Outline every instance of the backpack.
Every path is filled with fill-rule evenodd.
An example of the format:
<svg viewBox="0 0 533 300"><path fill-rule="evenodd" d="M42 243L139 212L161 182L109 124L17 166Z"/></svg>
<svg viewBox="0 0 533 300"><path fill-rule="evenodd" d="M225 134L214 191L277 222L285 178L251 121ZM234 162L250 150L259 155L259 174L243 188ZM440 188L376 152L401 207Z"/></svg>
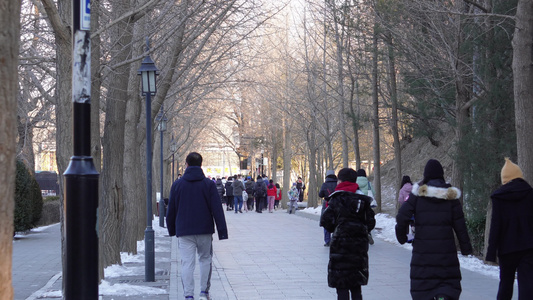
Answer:
<svg viewBox="0 0 533 300"><path fill-rule="evenodd" d="M224 186L222 184L218 184L216 185L217 191L221 197L222 196L223 196L225 192Z"/></svg>
<svg viewBox="0 0 533 300"><path fill-rule="evenodd" d="M253 195L254 187L254 185L252 184L248 185L247 186L245 189L246 193L249 195Z"/></svg>
<svg viewBox="0 0 533 300"><path fill-rule="evenodd" d="M266 186L262 183L257 183L255 184L254 193L255 197L260 198L265 198L267 197L267 193Z"/></svg>

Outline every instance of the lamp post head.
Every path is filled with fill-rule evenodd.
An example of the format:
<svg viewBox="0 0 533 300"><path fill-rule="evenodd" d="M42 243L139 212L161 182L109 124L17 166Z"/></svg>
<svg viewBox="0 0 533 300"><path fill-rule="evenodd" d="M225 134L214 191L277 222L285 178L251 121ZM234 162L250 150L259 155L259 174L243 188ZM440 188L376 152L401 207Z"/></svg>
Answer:
<svg viewBox="0 0 533 300"><path fill-rule="evenodd" d="M177 150L177 144L175 140L173 138L170 143L170 149L172 153L175 153Z"/></svg>
<svg viewBox="0 0 533 300"><path fill-rule="evenodd" d="M141 64L141 66L138 70L138 75L141 75L142 81L141 80L142 86L142 93L145 94L156 95L156 76L159 75L159 69L155 65L149 54L144 59ZM147 53L149 50L149 43L147 37Z"/></svg>
<svg viewBox="0 0 533 300"><path fill-rule="evenodd" d="M166 131L167 124L166 124L168 119L167 118L163 112L163 110L160 110L156 118L156 121L159 122L158 129L161 133L162 132Z"/></svg>

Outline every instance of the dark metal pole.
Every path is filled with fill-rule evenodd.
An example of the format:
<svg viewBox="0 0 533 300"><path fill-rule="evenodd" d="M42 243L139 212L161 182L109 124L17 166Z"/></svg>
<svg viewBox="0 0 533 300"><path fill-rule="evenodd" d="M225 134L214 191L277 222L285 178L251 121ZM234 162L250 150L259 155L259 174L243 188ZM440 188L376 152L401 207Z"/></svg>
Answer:
<svg viewBox="0 0 533 300"><path fill-rule="evenodd" d="M152 148L151 141L152 143L151 130L151 94L146 92L146 138L147 180L147 187L146 202L147 208L145 236L145 281L150 282L155 282L155 259L154 254L155 250L154 239L154 231L152 227Z"/></svg>
<svg viewBox="0 0 533 300"><path fill-rule="evenodd" d="M174 168L174 151L172 154L172 184L174 181L175 176L174 170L175 166Z"/></svg>
<svg viewBox="0 0 533 300"><path fill-rule="evenodd" d="M163 192L163 181L164 183L163 176L164 175L163 168L163 130L160 130L160 145L161 149L160 154L161 154L160 163L161 168L160 173L161 178L160 187L161 195L160 193L159 210L159 225L160 227L164 227L165 212L165 206ZM163 122L163 120L160 121ZM160 126L162 126L161 123Z"/></svg>
<svg viewBox="0 0 533 300"><path fill-rule="evenodd" d="M91 54L90 41L90 0L73 0L73 47L72 90L73 112L73 153L68 168L64 173L65 179L65 195L64 204L65 208L66 254L66 264L63 275L64 285L63 295L64 299L98 299L98 240L97 213L99 192L98 191L98 181L99 175L95 168L91 155L90 112L91 108L90 103L91 78L90 67Z"/></svg>

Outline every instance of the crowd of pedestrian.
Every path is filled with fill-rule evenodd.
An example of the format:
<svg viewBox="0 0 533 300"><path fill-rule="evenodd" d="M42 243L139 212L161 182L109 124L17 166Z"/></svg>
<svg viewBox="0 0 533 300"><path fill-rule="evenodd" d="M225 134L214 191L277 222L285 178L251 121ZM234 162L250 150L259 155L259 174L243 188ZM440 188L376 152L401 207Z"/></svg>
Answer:
<svg viewBox="0 0 533 300"><path fill-rule="evenodd" d="M227 211L235 211L235 213L241 213L255 210L258 214L264 211L272 212L280 208L280 201L282 198L282 189L279 183L275 183L272 179L269 180L265 174L257 176L255 180L250 176L245 176L239 175L224 177L217 177L212 179L215 183L218 194ZM302 189L306 189L304 185Z"/></svg>
<svg viewBox="0 0 533 300"><path fill-rule="evenodd" d="M440 162L431 158L426 164L421 182L413 183L408 175L403 176L399 187L398 208L395 230L397 239L400 244L411 242L413 247L410 267L411 297L415 300L459 300L461 293L461 273L457 249L457 244L462 255L471 255L473 251L468 232L461 202L461 191L445 181L444 170ZM201 168L202 157L193 151L187 158L187 168L182 178L173 183L166 217L169 234L178 237L178 246L182 255L182 277L185 298L194 299L194 263L197 254L200 264L200 299L209 299L209 293L212 253L212 236L216 225L220 240L228 238L222 203L236 214L254 210L258 213L265 211L272 212L278 208L282 193L282 188L264 175L254 179L249 176L244 177L239 175L214 179L206 178ZM375 193L364 169L356 171L350 168L342 168L337 175L331 169L327 173L318 195L324 199L320 223L324 230L324 244L330 251L327 276L328 286L336 289L339 300L362 299L361 287L367 284L369 275L368 256L369 245L373 244L371 232L375 225L373 205ZM520 167L506 158L501 174L501 187L492 193L492 211L486 260L500 263L500 282L496 300L512 299L514 280L517 273L519 299L533 299L533 226L533 189L524 179ZM287 192L289 199L289 214L295 212L306 188L300 176Z"/></svg>

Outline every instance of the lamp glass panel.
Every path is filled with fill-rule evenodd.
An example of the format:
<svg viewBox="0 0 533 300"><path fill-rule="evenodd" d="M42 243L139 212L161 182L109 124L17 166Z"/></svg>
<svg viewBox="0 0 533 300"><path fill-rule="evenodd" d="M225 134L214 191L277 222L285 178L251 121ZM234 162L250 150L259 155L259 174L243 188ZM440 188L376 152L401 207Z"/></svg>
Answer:
<svg viewBox="0 0 533 300"><path fill-rule="evenodd" d="M154 93L155 93L156 89L156 81L155 79L156 73L155 71L152 71L148 72L148 74L149 80L148 78L149 87L149 92Z"/></svg>
<svg viewBox="0 0 533 300"><path fill-rule="evenodd" d="M148 72L144 71L142 73L141 71L142 83L142 92L144 93L149 93Z"/></svg>

